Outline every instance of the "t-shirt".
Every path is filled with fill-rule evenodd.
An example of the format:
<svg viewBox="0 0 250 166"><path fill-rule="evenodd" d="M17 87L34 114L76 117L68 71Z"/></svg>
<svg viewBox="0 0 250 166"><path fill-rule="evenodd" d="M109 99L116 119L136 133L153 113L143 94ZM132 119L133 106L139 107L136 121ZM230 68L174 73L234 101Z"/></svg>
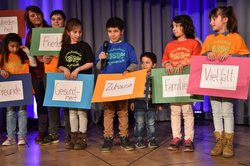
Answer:
<svg viewBox="0 0 250 166"><path fill-rule="evenodd" d="M106 61L107 59L107 65L102 71L103 74L119 73L123 73L127 68L129 66L132 64L138 64L136 53L134 47L130 44L124 41L117 43L109 43L107 53L108 55ZM103 45L98 52L95 63L96 65L100 59L99 60L99 55L103 50Z"/></svg>
<svg viewBox="0 0 250 166"><path fill-rule="evenodd" d="M20 57L16 54L10 53L8 56L8 62L5 62L3 68L3 69L7 71L11 74L24 74L29 73L29 63L27 59L23 65L21 62L21 61ZM0 54L0 60L2 59Z"/></svg>
<svg viewBox="0 0 250 166"><path fill-rule="evenodd" d="M45 64L44 62L44 67L45 73L52 72L59 72L59 69L57 68L58 64L58 58L59 60L58 56L53 56L51 62L49 64Z"/></svg>
<svg viewBox="0 0 250 166"><path fill-rule="evenodd" d="M219 55L223 53L232 54L249 54L249 51L244 41L241 36L237 33L229 33L227 34L212 34L207 36L203 44L201 54L204 54L210 51L216 53L214 54Z"/></svg>
<svg viewBox="0 0 250 166"><path fill-rule="evenodd" d="M94 56L91 48L88 43L84 42L85 41L81 41L75 44L70 44L62 48L59 54L59 57L58 66L63 66L67 68L72 72L77 68L87 63L94 63ZM92 74L92 68L82 71L78 72L80 73L83 74Z"/></svg>
<svg viewBox="0 0 250 166"><path fill-rule="evenodd" d="M175 40L167 44L165 48L162 60L162 64L163 63L169 60L173 67L177 66L181 61L186 61L184 60L189 59L194 55L200 55L201 47L200 43L197 40L193 39L188 39L184 41L181 41Z"/></svg>

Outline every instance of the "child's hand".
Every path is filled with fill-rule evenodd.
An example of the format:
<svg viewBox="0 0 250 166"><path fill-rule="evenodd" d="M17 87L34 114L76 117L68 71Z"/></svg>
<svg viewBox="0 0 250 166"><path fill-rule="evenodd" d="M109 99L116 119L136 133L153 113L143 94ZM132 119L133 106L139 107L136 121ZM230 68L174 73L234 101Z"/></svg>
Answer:
<svg viewBox="0 0 250 166"><path fill-rule="evenodd" d="M43 56L43 60L45 64L47 64L51 63L53 56Z"/></svg>
<svg viewBox="0 0 250 166"><path fill-rule="evenodd" d="M221 60L221 62L225 60L229 57L231 56L228 54L224 54L226 53L219 55L218 58L220 62Z"/></svg>
<svg viewBox="0 0 250 166"><path fill-rule="evenodd" d="M171 74L173 73L173 68L171 64L172 63L166 63L165 67L166 69L166 73Z"/></svg>
<svg viewBox="0 0 250 166"><path fill-rule="evenodd" d="M207 54L207 58L211 61L217 60L216 59L216 54L213 52L208 52Z"/></svg>
<svg viewBox="0 0 250 166"><path fill-rule="evenodd" d="M179 73L179 74L183 73L184 66L180 63L175 67L175 73Z"/></svg>
<svg viewBox="0 0 250 166"><path fill-rule="evenodd" d="M79 72L80 71L76 68L71 74L71 78L72 80L76 80Z"/></svg>
<svg viewBox="0 0 250 166"><path fill-rule="evenodd" d="M29 55L29 48L26 46L20 46L21 49L28 55Z"/></svg>
<svg viewBox="0 0 250 166"><path fill-rule="evenodd" d="M134 103L131 103L130 106L130 108L133 112L134 110Z"/></svg>
<svg viewBox="0 0 250 166"><path fill-rule="evenodd" d="M107 57L106 53L105 52L101 52L99 55L99 59L106 59Z"/></svg>
<svg viewBox="0 0 250 166"><path fill-rule="evenodd" d="M126 73L129 73L128 69L127 71L126 69L123 73L124 76Z"/></svg>
<svg viewBox="0 0 250 166"><path fill-rule="evenodd" d="M63 70L64 75L66 79L70 80L71 78L70 70L66 68Z"/></svg>
<svg viewBox="0 0 250 166"><path fill-rule="evenodd" d="M158 111L163 111L163 107L164 108L162 105L158 105L157 108Z"/></svg>
<svg viewBox="0 0 250 166"><path fill-rule="evenodd" d="M3 69L0 69L0 74L3 78L7 79L9 77L9 73Z"/></svg>

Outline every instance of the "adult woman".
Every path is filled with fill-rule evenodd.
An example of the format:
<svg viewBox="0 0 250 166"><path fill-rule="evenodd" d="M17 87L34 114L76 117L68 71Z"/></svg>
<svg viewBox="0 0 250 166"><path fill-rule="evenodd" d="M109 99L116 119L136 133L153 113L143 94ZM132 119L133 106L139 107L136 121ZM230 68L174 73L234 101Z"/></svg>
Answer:
<svg viewBox="0 0 250 166"><path fill-rule="evenodd" d="M35 140L36 142L40 142L45 136L46 131L47 133L48 123L48 113L47 108L43 106L43 102L45 93L45 90L43 82L44 72L44 66L42 56L40 57L36 56L37 63L37 67L30 67L30 71L32 78L32 85L35 93L35 97L37 105L38 123L38 129L39 133ZM36 6L28 6L26 8L24 17L26 22L27 27L29 30L28 35L27 33L25 45L30 49L32 33L32 28L34 28L49 27L40 8Z"/></svg>

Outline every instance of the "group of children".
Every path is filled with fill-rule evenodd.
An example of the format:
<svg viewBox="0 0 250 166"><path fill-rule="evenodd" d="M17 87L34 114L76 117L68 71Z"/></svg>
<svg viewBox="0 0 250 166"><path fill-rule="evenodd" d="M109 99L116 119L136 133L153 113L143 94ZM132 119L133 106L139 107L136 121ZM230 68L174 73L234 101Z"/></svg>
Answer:
<svg viewBox="0 0 250 166"><path fill-rule="evenodd" d="M80 20L74 18L67 20L62 39L62 46L59 56L54 56L48 57L44 56L35 58L28 56L28 50L21 46L21 38L14 34L9 34L5 37L1 54L0 73L5 79L10 74L29 73L29 64L31 68L37 67L41 61L43 66L55 64L53 72L63 72L66 79L73 80L77 79L78 74L91 74L93 65L103 74L121 73L125 74L137 70L138 64L137 58L134 47L121 39L124 33L124 21L117 17L111 17L106 23L106 28L109 41L108 46L101 46L99 52L95 58L89 44L81 40L83 32L82 24ZM232 56L245 55L249 54L249 50L237 30L237 22L232 7L218 7L210 11L210 25L215 33L208 36L205 40L202 46L196 38L195 34L195 30L192 19L187 15L175 16L171 25L174 39L166 45L162 59L162 67L166 69L166 73L171 74L182 73L185 66L189 65L191 60L191 56L206 55L210 61L217 60L223 61ZM101 149L104 152L110 152L112 148L114 136L113 123L116 112L118 114L119 126L119 131L121 146L126 150L134 150L134 147L139 148L155 148L160 147L156 141L155 129L156 113L157 110L162 110L161 106L152 103L151 70L156 67L157 57L153 52L146 52L141 54L140 59L141 69L147 69L147 75L144 94L144 98L137 98L130 101L126 100L106 102L103 103L104 120L104 142ZM211 97L216 143L215 147L211 151L212 156L222 155L225 157L231 157L234 155L233 146L234 124L233 113L233 104L232 99L219 97ZM182 139L184 139L184 152L190 152L194 151L194 117L192 107L192 103L170 103L171 117L171 124L173 137L168 148L170 150L178 150L182 145ZM67 132L68 140L65 148L78 150L87 148L86 136L88 119L87 114L88 110L70 108L65 110L65 115L69 114L70 132ZM16 143L15 140L16 123L15 108L18 113L19 130L18 133L18 145L25 145L25 138L27 131L27 115L25 106L7 107L7 140L1 145L11 145ZM134 129L134 134L136 141L135 145L131 144L128 137L128 106L134 113L135 124ZM45 144L58 142L58 130L50 130L49 136L39 135L41 144ZM181 132L181 114L183 114L184 122L184 137ZM32 11L35 17L43 17L39 9ZM147 132L147 145L144 139L143 134L145 127ZM55 110L50 110L50 119L55 114ZM53 128L53 122L49 122L49 128ZM45 21L43 28L47 25ZM102 66L105 60L106 65ZM26 49L26 54L22 51ZM35 94L40 92L35 90ZM219 49L223 47L228 49ZM51 62L55 59L55 63Z"/></svg>

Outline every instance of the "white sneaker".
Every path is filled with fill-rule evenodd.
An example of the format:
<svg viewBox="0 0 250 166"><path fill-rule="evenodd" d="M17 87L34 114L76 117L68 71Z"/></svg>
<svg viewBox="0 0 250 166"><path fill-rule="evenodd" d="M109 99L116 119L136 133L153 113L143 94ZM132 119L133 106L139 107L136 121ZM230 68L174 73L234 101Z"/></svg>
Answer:
<svg viewBox="0 0 250 166"><path fill-rule="evenodd" d="M16 140L14 138L10 137L9 137L1 144L4 146L8 146L16 144Z"/></svg>
<svg viewBox="0 0 250 166"><path fill-rule="evenodd" d="M18 139L18 145L26 145L26 141L25 138L21 137L19 138Z"/></svg>

